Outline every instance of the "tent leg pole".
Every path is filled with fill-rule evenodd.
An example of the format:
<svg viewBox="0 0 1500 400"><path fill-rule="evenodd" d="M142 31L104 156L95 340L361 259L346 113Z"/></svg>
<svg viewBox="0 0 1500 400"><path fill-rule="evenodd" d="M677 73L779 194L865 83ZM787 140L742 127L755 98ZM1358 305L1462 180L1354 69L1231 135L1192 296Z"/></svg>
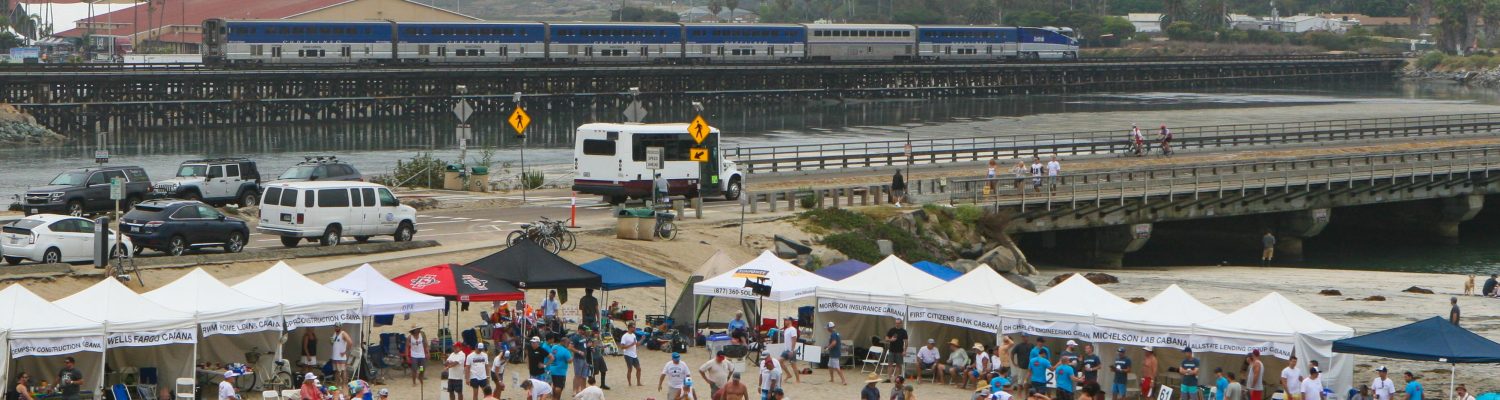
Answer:
<svg viewBox="0 0 1500 400"><path fill-rule="evenodd" d="M1455 399L1455 395L1456 369L1456 363L1452 363L1454 364L1450 364L1450 385L1449 396L1450 400Z"/></svg>

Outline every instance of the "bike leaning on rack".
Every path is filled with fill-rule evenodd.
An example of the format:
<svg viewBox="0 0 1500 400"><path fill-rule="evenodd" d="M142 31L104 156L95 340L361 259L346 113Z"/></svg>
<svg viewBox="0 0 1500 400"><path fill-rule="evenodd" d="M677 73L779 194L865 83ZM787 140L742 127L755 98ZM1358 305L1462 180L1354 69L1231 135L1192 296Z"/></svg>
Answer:
<svg viewBox="0 0 1500 400"><path fill-rule="evenodd" d="M555 221L543 216L540 221L532 223L522 224L520 228L508 234L506 241L507 246L514 245L521 240L528 240L541 246L545 249L555 254L561 251L575 249L577 244L577 238L575 233L567 230L562 221Z"/></svg>

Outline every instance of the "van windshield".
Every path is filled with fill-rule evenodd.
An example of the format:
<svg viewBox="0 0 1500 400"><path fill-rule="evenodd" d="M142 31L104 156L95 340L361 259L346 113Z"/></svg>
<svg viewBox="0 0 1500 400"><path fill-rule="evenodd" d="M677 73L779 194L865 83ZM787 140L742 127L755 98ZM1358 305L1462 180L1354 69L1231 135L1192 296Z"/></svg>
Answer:
<svg viewBox="0 0 1500 400"><path fill-rule="evenodd" d="M317 166L294 166L281 175L278 179L308 179L313 173Z"/></svg>
<svg viewBox="0 0 1500 400"><path fill-rule="evenodd" d="M201 177L206 175L207 165L184 165L179 168L176 177Z"/></svg>
<svg viewBox="0 0 1500 400"><path fill-rule="evenodd" d="M84 172L66 172L60 174L51 181L48 185L78 186L83 185L88 175Z"/></svg>

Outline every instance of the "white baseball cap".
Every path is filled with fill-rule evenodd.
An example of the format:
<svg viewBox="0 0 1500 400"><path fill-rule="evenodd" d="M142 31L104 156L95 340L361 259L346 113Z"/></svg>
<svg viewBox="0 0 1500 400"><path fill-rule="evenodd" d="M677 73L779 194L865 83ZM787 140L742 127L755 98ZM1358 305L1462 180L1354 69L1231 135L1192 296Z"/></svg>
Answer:
<svg viewBox="0 0 1500 400"><path fill-rule="evenodd" d="M1074 340L1068 340L1066 343L1067 346L1076 346L1078 345L1076 341Z"/></svg>
<svg viewBox="0 0 1500 400"><path fill-rule="evenodd" d="M835 327L835 323L831 321L830 320L827 324L828 329L829 328L833 328Z"/></svg>
<svg viewBox="0 0 1500 400"><path fill-rule="evenodd" d="M317 379L315 375L310 372L305 374L304 379L305 380L315 380Z"/></svg>

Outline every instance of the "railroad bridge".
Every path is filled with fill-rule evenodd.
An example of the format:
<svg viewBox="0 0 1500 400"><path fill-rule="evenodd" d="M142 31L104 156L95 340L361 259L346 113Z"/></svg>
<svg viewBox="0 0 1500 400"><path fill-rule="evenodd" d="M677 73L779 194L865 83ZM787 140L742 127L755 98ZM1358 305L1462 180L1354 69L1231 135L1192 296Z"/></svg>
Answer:
<svg viewBox="0 0 1500 400"><path fill-rule="evenodd" d="M296 66L247 69L225 69L196 65L118 66L30 66L0 69L0 102L18 106L45 125L65 134L91 133L98 130L366 119L447 113L459 98L470 100L480 113L499 113L513 107L512 94L523 93L526 107L582 106L608 108L631 96L631 88L639 88L641 100L673 103L700 100L731 107L735 101L777 101L792 98L910 97L1050 93L1240 85L1308 81L1386 80L1394 78L1405 60L1394 56L1330 56L1324 55L1215 58L1101 59L1064 63L841 65L593 66L492 67L475 65L432 67L377 67L353 68Z"/></svg>

